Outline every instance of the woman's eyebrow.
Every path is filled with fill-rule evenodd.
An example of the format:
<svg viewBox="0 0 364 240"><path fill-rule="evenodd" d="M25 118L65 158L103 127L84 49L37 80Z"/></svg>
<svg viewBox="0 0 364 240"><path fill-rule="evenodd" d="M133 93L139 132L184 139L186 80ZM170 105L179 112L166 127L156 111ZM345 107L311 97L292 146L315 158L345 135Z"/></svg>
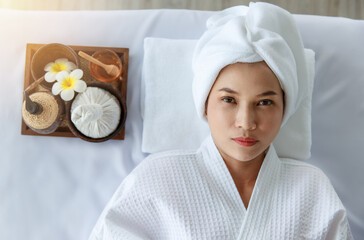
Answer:
<svg viewBox="0 0 364 240"><path fill-rule="evenodd" d="M257 96L257 97L261 97L273 95L278 95L276 92L272 91L269 91L262 93L258 95Z"/></svg>
<svg viewBox="0 0 364 240"><path fill-rule="evenodd" d="M272 91L267 91L262 93L257 95L257 97L261 97L273 95L279 95L276 92ZM237 92L229 88L222 88L218 91L224 91L231 94L237 94Z"/></svg>
<svg viewBox="0 0 364 240"><path fill-rule="evenodd" d="M218 91L224 91L231 94L237 94L237 92L229 88L222 88Z"/></svg>

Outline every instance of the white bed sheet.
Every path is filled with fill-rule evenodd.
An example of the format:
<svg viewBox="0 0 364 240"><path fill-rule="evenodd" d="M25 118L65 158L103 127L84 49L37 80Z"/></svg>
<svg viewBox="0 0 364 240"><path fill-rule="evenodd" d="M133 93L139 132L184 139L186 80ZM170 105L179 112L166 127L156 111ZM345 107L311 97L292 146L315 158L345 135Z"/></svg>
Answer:
<svg viewBox="0 0 364 240"><path fill-rule="evenodd" d="M0 79L0 122L1 126L0 157L0 239L28 240L51 239L57 240L76 239L87 239L90 232L103 208L121 181L145 156L141 151L142 123L140 112L140 88L144 37L149 36L176 38L198 38L204 25L196 26L195 22L202 23L210 13L198 12L186 15L186 11L153 11L149 10L137 11L78 11L74 12L38 11L18 11L1 9L0 14ZM123 47L129 48L129 62L127 104L128 111L124 141L112 140L102 143L89 143L76 138L26 136L20 135L22 94L24 74L26 43L51 43L58 42L71 45ZM185 26L194 26L190 30Z"/></svg>
<svg viewBox="0 0 364 240"><path fill-rule="evenodd" d="M0 150L0 239L18 240L23 239L35 240L42 239L86 239L105 205L121 181L147 155L141 152L142 134L142 120L140 110L140 90L143 53L143 41L145 37L157 37L179 39L197 39L205 28L205 21L212 12L181 10L94 11L21 11L0 9L0 123L1 127ZM26 43L50 43L57 42L70 45L125 47L130 49L127 102L128 113L124 141L111 140L103 143L89 143L76 138L26 136L20 135L22 94L24 74ZM364 210L362 202L364 198L364 176L361 172L364 165L361 149L364 144L363 135L364 110L362 100L364 93L364 79L349 79L349 83L344 81L336 87L332 87L329 81L316 80L313 98L315 102L313 106L313 143L311 163L320 166L329 177L348 210L350 223L355 237L364 236ZM356 21L345 19L308 16L296 16L304 41L311 40L317 36L322 37L321 23L332 28L326 30L328 34L332 34L332 41L338 41L348 36L335 33L334 27L337 23L341 30L348 29L344 34L352 34L357 39L364 39L364 21ZM322 60L320 64L326 64L331 61L330 56L339 49L325 49L323 42L318 39L306 47L314 49L317 57ZM340 74L340 71L317 65L316 79L331 74ZM347 107L348 101L334 98L342 93L349 95L354 88L354 94L350 99L353 108ZM363 61L362 52L347 46L342 51L353 51L352 55ZM327 139L332 135L334 130L338 130L339 138ZM352 65L351 59L343 59L343 64ZM328 109L323 106L329 102L337 100L337 104L330 104ZM341 112L353 117L336 115ZM360 85L353 88L352 83Z"/></svg>

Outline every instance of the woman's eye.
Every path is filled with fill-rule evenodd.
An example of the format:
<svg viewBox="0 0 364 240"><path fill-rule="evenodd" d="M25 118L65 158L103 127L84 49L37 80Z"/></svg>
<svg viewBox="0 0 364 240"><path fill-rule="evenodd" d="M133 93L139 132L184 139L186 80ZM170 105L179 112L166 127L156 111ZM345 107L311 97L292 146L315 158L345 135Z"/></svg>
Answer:
<svg viewBox="0 0 364 240"><path fill-rule="evenodd" d="M258 105L269 105L273 104L273 101L271 100L262 100L260 101L259 101Z"/></svg>
<svg viewBox="0 0 364 240"><path fill-rule="evenodd" d="M230 103L236 103L235 99L231 97L224 97L221 99L225 102Z"/></svg>

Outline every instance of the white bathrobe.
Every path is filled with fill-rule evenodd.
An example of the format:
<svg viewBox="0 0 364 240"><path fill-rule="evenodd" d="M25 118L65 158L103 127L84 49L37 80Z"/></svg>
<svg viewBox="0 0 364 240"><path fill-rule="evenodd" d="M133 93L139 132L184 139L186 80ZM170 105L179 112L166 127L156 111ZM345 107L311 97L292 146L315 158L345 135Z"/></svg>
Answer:
<svg viewBox="0 0 364 240"><path fill-rule="evenodd" d="M249 239L352 239L345 209L334 190L329 180L320 169L297 160L279 159L273 146L271 145L262 165L247 209L246 209L229 172L210 135L203 143L198 151L172 151L151 155L135 168L129 176L124 180L103 212L94 229L89 239L184 239L210 240L215 239Z"/></svg>

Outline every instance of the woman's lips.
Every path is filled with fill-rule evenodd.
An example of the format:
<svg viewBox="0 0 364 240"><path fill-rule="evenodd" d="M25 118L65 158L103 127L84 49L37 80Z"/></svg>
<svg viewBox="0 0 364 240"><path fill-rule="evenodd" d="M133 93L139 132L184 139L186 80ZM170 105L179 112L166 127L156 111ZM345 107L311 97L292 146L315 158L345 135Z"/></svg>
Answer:
<svg viewBox="0 0 364 240"><path fill-rule="evenodd" d="M240 145L245 146L251 146L255 145L258 141L252 138L247 138L240 137L236 138L233 138L234 141Z"/></svg>

